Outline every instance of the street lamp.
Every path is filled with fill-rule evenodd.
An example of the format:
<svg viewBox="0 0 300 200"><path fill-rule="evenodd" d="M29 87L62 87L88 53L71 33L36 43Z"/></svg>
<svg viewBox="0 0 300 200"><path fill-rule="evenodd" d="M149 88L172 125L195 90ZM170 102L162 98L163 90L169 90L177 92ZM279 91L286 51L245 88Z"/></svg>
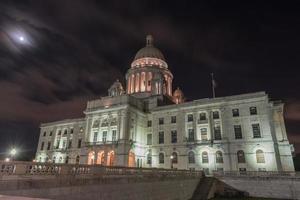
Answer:
<svg viewBox="0 0 300 200"><path fill-rule="evenodd" d="M10 152L11 158L12 162L14 158L17 153L17 151L14 147L13 150L12 148Z"/></svg>
<svg viewBox="0 0 300 200"><path fill-rule="evenodd" d="M172 154L170 157L171 165L171 169L173 169L173 160L174 156Z"/></svg>
<svg viewBox="0 0 300 200"><path fill-rule="evenodd" d="M9 162L10 160L10 158L5 158L5 162Z"/></svg>

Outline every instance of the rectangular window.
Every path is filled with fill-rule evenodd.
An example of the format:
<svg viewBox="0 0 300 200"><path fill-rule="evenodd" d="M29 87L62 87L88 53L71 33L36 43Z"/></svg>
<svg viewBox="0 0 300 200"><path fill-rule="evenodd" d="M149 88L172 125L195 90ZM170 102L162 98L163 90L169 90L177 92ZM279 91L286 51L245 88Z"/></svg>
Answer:
<svg viewBox="0 0 300 200"><path fill-rule="evenodd" d="M206 117L206 113L200 113L199 115L199 119L202 120L206 120L207 118Z"/></svg>
<svg viewBox="0 0 300 200"><path fill-rule="evenodd" d="M80 139L79 138L77 147L80 148L81 148L82 139Z"/></svg>
<svg viewBox="0 0 300 200"><path fill-rule="evenodd" d="M59 130L58 133L58 135L61 135L61 130Z"/></svg>
<svg viewBox="0 0 300 200"><path fill-rule="evenodd" d="M239 109L232 109L232 116L234 117L238 117L239 115Z"/></svg>
<svg viewBox="0 0 300 200"><path fill-rule="evenodd" d="M147 122L147 127L152 127L152 122L153 121L149 120Z"/></svg>
<svg viewBox="0 0 300 200"><path fill-rule="evenodd" d="M234 125L234 127L235 139L242 139L242 132L241 125Z"/></svg>
<svg viewBox="0 0 300 200"><path fill-rule="evenodd" d="M171 133L171 143L177 143L177 131L176 130L172 130Z"/></svg>
<svg viewBox="0 0 300 200"><path fill-rule="evenodd" d="M194 142L195 138L194 129L188 129L188 142Z"/></svg>
<svg viewBox="0 0 300 200"><path fill-rule="evenodd" d="M72 140L70 140L68 146L69 149L72 148Z"/></svg>
<svg viewBox="0 0 300 200"><path fill-rule="evenodd" d="M253 138L261 138L260 127L260 125L258 124L252 124L253 136Z"/></svg>
<svg viewBox="0 0 300 200"><path fill-rule="evenodd" d="M53 132L51 131L49 135L50 136L52 136Z"/></svg>
<svg viewBox="0 0 300 200"><path fill-rule="evenodd" d="M63 140L62 147L64 150L66 147L66 142L67 141Z"/></svg>
<svg viewBox="0 0 300 200"><path fill-rule="evenodd" d="M187 120L188 122L192 122L193 120L193 114L188 114L187 116Z"/></svg>
<svg viewBox="0 0 300 200"><path fill-rule="evenodd" d="M220 118L219 113L218 111L214 111L213 114L213 119L219 119Z"/></svg>
<svg viewBox="0 0 300 200"><path fill-rule="evenodd" d="M51 144L51 142L48 142L47 146L47 150L50 150Z"/></svg>
<svg viewBox="0 0 300 200"><path fill-rule="evenodd" d="M147 164L151 165L152 163L152 152L150 151L147 155Z"/></svg>
<svg viewBox="0 0 300 200"><path fill-rule="evenodd" d="M46 130L43 134L44 138L46 135Z"/></svg>
<svg viewBox="0 0 300 200"><path fill-rule="evenodd" d="M159 125L163 125L164 123L164 118L159 118Z"/></svg>
<svg viewBox="0 0 300 200"><path fill-rule="evenodd" d="M103 131L102 134L102 142L104 142L105 144L107 137L107 131Z"/></svg>
<svg viewBox="0 0 300 200"><path fill-rule="evenodd" d="M208 139L207 134L207 128L201 128L200 132L201 130L201 140L207 140Z"/></svg>
<svg viewBox="0 0 300 200"><path fill-rule="evenodd" d="M44 141L43 143L42 141L40 150L43 150L44 148Z"/></svg>
<svg viewBox="0 0 300 200"><path fill-rule="evenodd" d="M147 145L152 145L152 134L147 134Z"/></svg>
<svg viewBox="0 0 300 200"><path fill-rule="evenodd" d="M116 141L117 130L116 132L116 130L112 130L112 141Z"/></svg>
<svg viewBox="0 0 300 200"><path fill-rule="evenodd" d="M176 123L176 116L171 116L171 123Z"/></svg>
<svg viewBox="0 0 300 200"><path fill-rule="evenodd" d="M257 108L255 107L251 107L249 108L250 112L250 115L257 115Z"/></svg>
<svg viewBox="0 0 300 200"><path fill-rule="evenodd" d="M161 144L165 143L164 142L164 133L165 132L161 131L159 133L159 139L158 143Z"/></svg>
<svg viewBox="0 0 300 200"><path fill-rule="evenodd" d="M98 136L98 132L94 132L93 142L97 142Z"/></svg>
<svg viewBox="0 0 300 200"><path fill-rule="evenodd" d="M60 144L60 140L57 140L56 149L58 149Z"/></svg>
<svg viewBox="0 0 300 200"><path fill-rule="evenodd" d="M215 126L214 128L214 132L215 140L221 140L222 139L221 135L221 131L220 126Z"/></svg>

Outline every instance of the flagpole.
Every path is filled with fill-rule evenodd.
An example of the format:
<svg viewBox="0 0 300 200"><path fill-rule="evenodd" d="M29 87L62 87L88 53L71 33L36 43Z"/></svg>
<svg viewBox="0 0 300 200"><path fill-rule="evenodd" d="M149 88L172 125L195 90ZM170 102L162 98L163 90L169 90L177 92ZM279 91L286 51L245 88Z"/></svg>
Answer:
<svg viewBox="0 0 300 200"><path fill-rule="evenodd" d="M214 99L215 97L215 86L213 73L211 73L212 89L213 97Z"/></svg>

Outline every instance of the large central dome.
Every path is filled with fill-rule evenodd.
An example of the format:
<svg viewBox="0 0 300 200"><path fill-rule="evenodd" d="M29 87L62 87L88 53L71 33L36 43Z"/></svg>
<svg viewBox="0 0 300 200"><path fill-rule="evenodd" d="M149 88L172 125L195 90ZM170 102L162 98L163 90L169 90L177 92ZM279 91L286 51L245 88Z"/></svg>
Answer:
<svg viewBox="0 0 300 200"><path fill-rule="evenodd" d="M146 40L146 47L143 48L138 51L135 56L134 61L139 59L148 57L153 58L161 59L161 60L165 61L165 59L161 51L155 47L154 48L153 41L153 37L151 35L147 35Z"/></svg>

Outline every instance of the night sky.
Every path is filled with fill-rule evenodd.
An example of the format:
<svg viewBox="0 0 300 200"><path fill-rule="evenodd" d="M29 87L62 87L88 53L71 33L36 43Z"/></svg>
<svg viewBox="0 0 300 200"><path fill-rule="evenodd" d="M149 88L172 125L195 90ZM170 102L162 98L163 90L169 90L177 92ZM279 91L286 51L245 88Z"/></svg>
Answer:
<svg viewBox="0 0 300 200"><path fill-rule="evenodd" d="M71 118L82 117L87 100L107 95L107 89L117 78L124 82L124 76L137 51L145 45L145 35L150 34L154 35L155 44L163 53L174 76L173 88L180 86L188 100L211 97L210 72L214 73L218 86L216 90L217 96L224 96L265 90L273 100L281 99L286 103L285 116L289 139L296 147L296 151L300 153L300 80L299 76L300 58L300 15L298 6L289 4L273 4L261 1L248 3L221 1L145 1L141 0L129 1L97 1L59 0L27 1L1 0L0 5L0 160L7 152L13 145L22 150L20 159L32 159L37 145L40 123Z"/></svg>

